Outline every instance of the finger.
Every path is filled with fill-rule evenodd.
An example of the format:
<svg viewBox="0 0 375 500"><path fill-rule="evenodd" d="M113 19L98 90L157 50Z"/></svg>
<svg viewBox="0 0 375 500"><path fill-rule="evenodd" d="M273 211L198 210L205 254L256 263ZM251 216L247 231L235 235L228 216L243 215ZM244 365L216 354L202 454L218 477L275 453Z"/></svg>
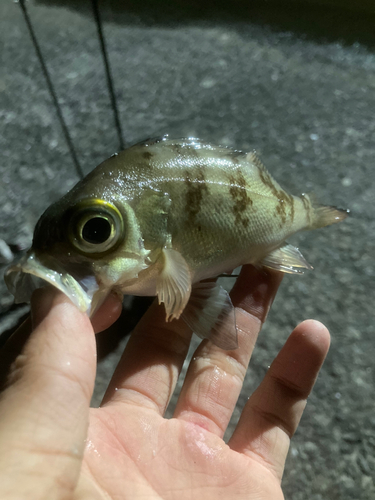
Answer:
<svg viewBox="0 0 375 500"><path fill-rule="evenodd" d="M11 369L7 387L2 394L0 402L1 423L0 428L0 467L4 481L2 487L11 491L18 478L23 476L29 478L25 483L27 491L33 489L33 498L45 498L47 489L52 493L57 484L72 492L80 470L88 422L88 410L94 384L96 363L95 338L89 319L82 313L62 294L51 288L36 291L32 299L32 319L34 330L27 341L22 352L16 359Z"/></svg>
<svg viewBox="0 0 375 500"><path fill-rule="evenodd" d="M191 337L191 330L180 320L174 320L168 323L165 322L165 308L154 302L137 326L130 338L124 353L117 367L101 405L122 403L139 405L152 408L163 415L172 395L185 358L187 354Z"/></svg>
<svg viewBox="0 0 375 500"><path fill-rule="evenodd" d="M10 337L0 351L1 360L0 367L0 391L4 388L11 365L20 354L31 333L31 317L28 317L22 324ZM120 316L122 309L122 302L119 296L115 293L111 293L100 307L91 320L94 331L97 333L101 332L109 328Z"/></svg>
<svg viewBox="0 0 375 500"><path fill-rule="evenodd" d="M91 320L93 328L96 333L102 332L108 328L118 319L121 314L122 308L122 301L119 296L115 293L110 293L104 302L96 312Z"/></svg>
<svg viewBox="0 0 375 500"><path fill-rule="evenodd" d="M241 453L248 455L264 464L281 482L286 456L289 448L290 440L297 427L305 407L307 397L311 391L329 348L330 337L327 328L317 321L307 320L296 327L272 364L260 386L251 397L244 408L237 427L229 443L231 448Z"/></svg>
<svg viewBox="0 0 375 500"><path fill-rule="evenodd" d="M31 317L28 317L15 332L11 335L2 348L0 352L1 361L0 366L0 391L4 387L10 367L21 351L24 345L28 339L31 333ZM99 333L107 329L118 319L121 314L122 308L122 302L119 296L115 293L111 293L100 307L91 320L95 333Z"/></svg>
<svg viewBox="0 0 375 500"><path fill-rule="evenodd" d="M282 278L282 274L257 269L252 266L244 266L231 295L233 303L236 308L236 320L239 346L237 350L225 351L206 341L201 343L191 361L180 396L176 407L174 416L196 423L219 435L223 436L232 414L242 387L247 368L257 337Z"/></svg>

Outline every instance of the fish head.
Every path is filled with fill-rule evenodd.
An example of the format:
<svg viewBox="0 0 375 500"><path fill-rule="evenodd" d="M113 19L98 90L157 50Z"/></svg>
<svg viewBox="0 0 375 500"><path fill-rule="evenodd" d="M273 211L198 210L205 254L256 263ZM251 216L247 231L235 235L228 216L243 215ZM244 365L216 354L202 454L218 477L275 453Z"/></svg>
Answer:
<svg viewBox="0 0 375 500"><path fill-rule="evenodd" d="M149 251L145 249L141 232L136 216L130 204L110 196L98 197L97 193L93 196L76 196L77 190L73 190L48 208L40 218L35 228L32 247L20 260L9 267L5 274L5 281L10 291L15 297L16 302L29 302L33 290L48 283L65 293L80 310L92 315L112 289L120 289L123 283L136 279L139 272L147 267L147 258Z"/></svg>

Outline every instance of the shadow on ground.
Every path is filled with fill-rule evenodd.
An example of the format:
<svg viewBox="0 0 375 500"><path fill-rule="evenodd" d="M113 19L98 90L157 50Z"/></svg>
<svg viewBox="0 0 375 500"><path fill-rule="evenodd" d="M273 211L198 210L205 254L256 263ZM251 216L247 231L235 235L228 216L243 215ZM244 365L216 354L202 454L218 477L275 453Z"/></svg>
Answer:
<svg viewBox="0 0 375 500"><path fill-rule="evenodd" d="M306 40L311 40L321 43L329 43L336 42L348 45L359 43L373 49L375 45L375 9L365 6L361 10L361 2L347 3L347 7L334 7L327 5L314 5L300 1L235 0L230 2L223 0L207 0L203 2L199 0L144 0L140 2L136 0L107 0L99 3L104 20L122 24L136 25L138 23L145 25L173 26L177 28L184 25L202 23L207 25L230 24L245 25L249 23L262 26L268 26L271 30L294 33ZM86 0L35 0L40 4L62 6L75 10L88 16L92 15L91 2Z"/></svg>

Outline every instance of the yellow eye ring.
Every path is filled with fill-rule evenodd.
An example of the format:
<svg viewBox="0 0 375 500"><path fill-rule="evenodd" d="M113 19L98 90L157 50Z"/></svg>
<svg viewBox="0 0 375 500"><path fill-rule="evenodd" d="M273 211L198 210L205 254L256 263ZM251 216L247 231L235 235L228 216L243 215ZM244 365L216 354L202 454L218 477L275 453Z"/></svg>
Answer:
<svg viewBox="0 0 375 500"><path fill-rule="evenodd" d="M69 224L69 237L72 244L81 252L87 254L102 254L114 249L124 238L124 226L122 214L114 205L106 201L99 199L88 199L80 202L72 209L72 213Z"/></svg>

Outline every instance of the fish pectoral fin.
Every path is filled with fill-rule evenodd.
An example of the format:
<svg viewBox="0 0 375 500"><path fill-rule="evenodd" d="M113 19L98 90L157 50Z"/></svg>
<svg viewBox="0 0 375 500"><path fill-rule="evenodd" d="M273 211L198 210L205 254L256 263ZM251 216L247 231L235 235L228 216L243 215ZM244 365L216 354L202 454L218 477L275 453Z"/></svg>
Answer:
<svg viewBox="0 0 375 500"><path fill-rule="evenodd" d="M193 286L189 302L186 307L181 316L184 321L193 331L197 335L201 338L205 338L209 339L217 346L225 350L232 350L238 348L237 332L235 316L235 309L227 292L215 282L200 282Z"/></svg>
<svg viewBox="0 0 375 500"><path fill-rule="evenodd" d="M305 259L299 250L299 249L289 244L285 244L285 245L273 251L260 261L261 265L286 273L296 273L303 274L304 271L301 269L314 269Z"/></svg>
<svg viewBox="0 0 375 500"><path fill-rule="evenodd" d="M185 260L179 252L172 249L163 249L161 257L164 261L163 268L157 280L156 288L159 304L163 302L166 310L166 321L179 318L189 299L191 291L191 278L189 269Z"/></svg>

